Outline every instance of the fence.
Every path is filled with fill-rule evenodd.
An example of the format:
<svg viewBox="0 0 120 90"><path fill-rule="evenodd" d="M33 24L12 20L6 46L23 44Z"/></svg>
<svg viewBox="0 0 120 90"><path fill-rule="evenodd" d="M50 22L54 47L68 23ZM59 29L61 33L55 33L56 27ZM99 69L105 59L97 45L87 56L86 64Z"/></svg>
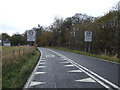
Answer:
<svg viewBox="0 0 120 90"><path fill-rule="evenodd" d="M10 50L2 50L2 60L4 64L4 60L6 62L8 60L19 58L33 53L35 49L35 47L27 46L23 47L15 48L14 50L14 48Z"/></svg>

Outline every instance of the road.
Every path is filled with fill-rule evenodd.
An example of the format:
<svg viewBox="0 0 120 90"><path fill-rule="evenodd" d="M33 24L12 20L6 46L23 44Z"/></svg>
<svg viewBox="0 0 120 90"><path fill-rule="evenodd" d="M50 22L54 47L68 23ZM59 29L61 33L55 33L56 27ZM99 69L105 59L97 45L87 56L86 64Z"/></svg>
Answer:
<svg viewBox="0 0 120 90"><path fill-rule="evenodd" d="M55 49L41 48L37 48L40 50L41 54L40 61L39 59L38 63L33 71L31 75L26 83L24 88L99 88L112 90L116 89L120 89L120 86L118 82L120 82L119 78L118 77L118 69L120 66L120 64L115 63L88 56L78 54L60 50Z"/></svg>

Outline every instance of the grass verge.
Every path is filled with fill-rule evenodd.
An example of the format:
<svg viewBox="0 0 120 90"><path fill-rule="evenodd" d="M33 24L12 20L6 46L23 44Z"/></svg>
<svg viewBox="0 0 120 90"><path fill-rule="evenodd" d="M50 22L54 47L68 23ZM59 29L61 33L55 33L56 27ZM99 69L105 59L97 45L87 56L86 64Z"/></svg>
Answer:
<svg viewBox="0 0 120 90"><path fill-rule="evenodd" d="M110 61L111 61L115 62L120 63L120 58L116 58L115 56L111 56L111 57L104 54L98 55L92 54L85 52L84 52L73 50L68 49L64 48L52 47L52 48L66 51L75 53L85 55L94 57L107 60Z"/></svg>
<svg viewBox="0 0 120 90"><path fill-rule="evenodd" d="M40 55L40 52L36 49L33 53L25 56L21 56L23 57L15 59L13 60L9 60L11 61L4 64L3 62L2 71L2 88L21 88L23 87L25 83L32 71L37 62Z"/></svg>

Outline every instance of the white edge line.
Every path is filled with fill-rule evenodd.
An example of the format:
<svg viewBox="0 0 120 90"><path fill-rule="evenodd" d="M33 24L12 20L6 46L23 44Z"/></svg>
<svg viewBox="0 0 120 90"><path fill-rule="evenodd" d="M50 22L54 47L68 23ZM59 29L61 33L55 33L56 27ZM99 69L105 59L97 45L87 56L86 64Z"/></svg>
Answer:
<svg viewBox="0 0 120 90"><path fill-rule="evenodd" d="M22 88L28 88L29 85L32 80L34 75L36 71L38 66L39 66L40 60L42 56L42 51L41 53L41 55L39 60L33 71L27 81L24 87ZM40 49L39 50L41 51Z"/></svg>
<svg viewBox="0 0 120 90"><path fill-rule="evenodd" d="M98 60L104 61L115 64L120 64L120 63L115 62L106 60L107 59L95 58L97 57L88 56L95 59L100 59Z"/></svg>
<svg viewBox="0 0 120 90"><path fill-rule="evenodd" d="M84 67L83 66L76 63L77 63L70 59L67 56L68 60L72 61L71 63L73 64L73 62L74 62L75 66L78 67L78 68L83 70L83 72L86 72L87 76L89 74L89 76L91 76L91 78L93 78L94 80L97 80L97 82L99 82L101 85L104 85L104 87L109 88L109 86L105 84L93 76L93 75L90 74L89 73L91 73L93 74L96 76L100 79L106 82L107 83L115 88L118 88L119 90L120 88L116 85L114 84L100 76L99 75ZM59 55L61 55L55 52L55 51L49 49L51 51ZM80 67L77 66L78 64ZM84 71L83 69L85 69ZM86 71L88 71L87 73ZM82 68L79 68L82 67ZM82 68L84 68L82 69ZM87 70L85 71L85 70ZM88 73L88 72L90 72ZM65 56L66 57L66 56ZM76 63L76 64L75 63ZM77 65L76 64L77 64Z"/></svg>

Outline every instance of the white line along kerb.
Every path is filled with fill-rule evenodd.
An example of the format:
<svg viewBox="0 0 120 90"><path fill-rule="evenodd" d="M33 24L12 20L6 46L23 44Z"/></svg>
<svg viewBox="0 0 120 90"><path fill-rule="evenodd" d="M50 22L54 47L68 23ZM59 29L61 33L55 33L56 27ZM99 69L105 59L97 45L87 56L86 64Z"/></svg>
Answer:
<svg viewBox="0 0 120 90"><path fill-rule="evenodd" d="M115 88L120 89L120 87L119 87L111 82L105 79L106 79L95 73L90 70L82 66L82 65L79 64L68 58L69 58L63 55L62 56L64 56L65 58L68 58L68 59L71 63L83 71L85 73L96 81L100 84L106 88L110 88L108 85L105 84L104 82L105 82ZM52 50L48 49L50 51L58 55L60 55L61 56L60 54L58 54L58 53ZM105 81L103 82L101 80ZM93 77L96 76L96 77ZM93 75L95 75L93 76ZM98 77L96 78L96 77ZM97 78L99 78L97 79ZM99 80L100 79L100 80Z"/></svg>
<svg viewBox="0 0 120 90"><path fill-rule="evenodd" d="M30 76L27 81L24 87L22 88L29 88L30 85L33 79L33 75L34 76L37 69L39 65L41 58L42 56L43 58L42 53L41 51L41 55L40 59L37 64ZM40 50L40 49L39 48L39 50Z"/></svg>

